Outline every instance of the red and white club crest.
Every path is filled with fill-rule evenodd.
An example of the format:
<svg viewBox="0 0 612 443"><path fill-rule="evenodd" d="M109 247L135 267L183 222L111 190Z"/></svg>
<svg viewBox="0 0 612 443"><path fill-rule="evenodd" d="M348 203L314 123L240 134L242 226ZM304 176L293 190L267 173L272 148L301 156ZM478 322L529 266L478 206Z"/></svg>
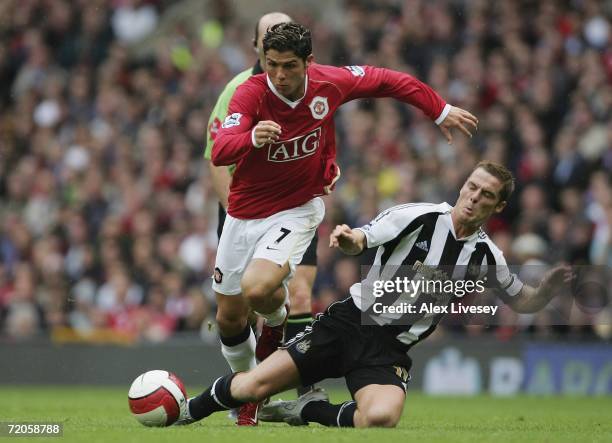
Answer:
<svg viewBox="0 0 612 443"><path fill-rule="evenodd" d="M309 106L312 114L313 118L318 119L323 119L327 115L329 111L329 107L327 97L316 96L312 100Z"/></svg>

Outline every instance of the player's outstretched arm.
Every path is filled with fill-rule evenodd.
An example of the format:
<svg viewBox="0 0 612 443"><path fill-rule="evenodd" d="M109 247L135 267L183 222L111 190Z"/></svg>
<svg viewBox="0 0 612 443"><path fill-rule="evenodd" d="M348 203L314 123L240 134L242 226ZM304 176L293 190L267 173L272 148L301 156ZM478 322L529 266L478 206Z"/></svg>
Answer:
<svg viewBox="0 0 612 443"><path fill-rule="evenodd" d="M452 142L452 129L458 129L468 137L472 137L473 132L477 130L478 120L473 114L461 108L451 106L451 108L445 119L438 126L450 145Z"/></svg>
<svg viewBox="0 0 612 443"><path fill-rule="evenodd" d="M345 224L341 225L337 225L330 235L330 240L329 247L332 248L337 247L344 253L348 255L356 255L362 252L366 245L366 238L364 233L360 230L356 229L351 229L348 225Z"/></svg>
<svg viewBox="0 0 612 443"><path fill-rule="evenodd" d="M524 285L520 293L508 302L509 306L516 312L521 313L533 313L542 309L548 304L550 300L563 291L563 286L567 285L573 278L573 273L571 269L568 265L559 265L548 271L542 280L538 288L534 288L528 285Z"/></svg>
<svg viewBox="0 0 612 443"><path fill-rule="evenodd" d="M397 71L369 66L362 67L346 67L339 71L345 75L338 80L340 85L348 88L345 101L367 97L392 97L416 107L420 110L437 124L449 143L452 143L452 129L456 128L470 137L477 128L478 120L474 115L463 109L452 106L444 101L438 93L429 86L411 75Z"/></svg>

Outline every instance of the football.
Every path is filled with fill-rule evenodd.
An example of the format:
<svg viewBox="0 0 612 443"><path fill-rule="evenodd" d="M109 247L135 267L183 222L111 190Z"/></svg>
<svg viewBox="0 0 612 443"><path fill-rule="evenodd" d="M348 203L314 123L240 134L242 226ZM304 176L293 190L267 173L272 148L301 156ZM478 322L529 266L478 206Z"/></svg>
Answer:
<svg viewBox="0 0 612 443"><path fill-rule="evenodd" d="M162 370L153 370L144 373L136 378L129 389L128 396L129 407L134 417L142 424L149 427L162 427L169 426L176 422L179 417L181 408L186 405L186 392L182 382L175 374Z"/></svg>

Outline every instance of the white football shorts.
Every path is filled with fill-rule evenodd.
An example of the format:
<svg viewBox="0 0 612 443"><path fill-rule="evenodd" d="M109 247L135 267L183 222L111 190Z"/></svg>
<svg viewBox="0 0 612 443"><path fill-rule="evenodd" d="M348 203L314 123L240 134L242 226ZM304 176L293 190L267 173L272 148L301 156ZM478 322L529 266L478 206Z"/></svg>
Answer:
<svg viewBox="0 0 612 443"><path fill-rule="evenodd" d="M225 220L217 251L213 281L213 290L224 295L236 295L241 293L241 278L250 261L254 258L260 258L269 260L281 266L288 262L290 269L290 274L287 280L292 276L314 236L317 228L322 221L325 213L325 207L322 198L316 197L301 206L280 212L263 219L244 220L235 218L228 214Z"/></svg>

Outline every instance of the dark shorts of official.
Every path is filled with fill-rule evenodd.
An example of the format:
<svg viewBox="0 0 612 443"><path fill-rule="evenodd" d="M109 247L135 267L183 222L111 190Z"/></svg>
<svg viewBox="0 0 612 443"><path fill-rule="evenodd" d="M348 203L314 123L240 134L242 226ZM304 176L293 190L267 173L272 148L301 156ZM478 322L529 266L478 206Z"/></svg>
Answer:
<svg viewBox="0 0 612 443"><path fill-rule="evenodd" d="M315 232L313 239L307 249L299 265L317 266L317 256L318 232ZM218 239L222 238L221 237L222 231L226 216L226 212L220 203L218 206L218 224L217 231Z"/></svg>
<svg viewBox="0 0 612 443"><path fill-rule="evenodd" d="M303 334L299 334L284 346L289 353L297 367L303 385L307 386L319 382L323 379L345 377L347 386L352 396L360 389L371 384L394 385L405 391L412 362L404 350L393 342L399 343L384 326L361 326L361 313L350 297L345 300L333 304L308 327Z"/></svg>

